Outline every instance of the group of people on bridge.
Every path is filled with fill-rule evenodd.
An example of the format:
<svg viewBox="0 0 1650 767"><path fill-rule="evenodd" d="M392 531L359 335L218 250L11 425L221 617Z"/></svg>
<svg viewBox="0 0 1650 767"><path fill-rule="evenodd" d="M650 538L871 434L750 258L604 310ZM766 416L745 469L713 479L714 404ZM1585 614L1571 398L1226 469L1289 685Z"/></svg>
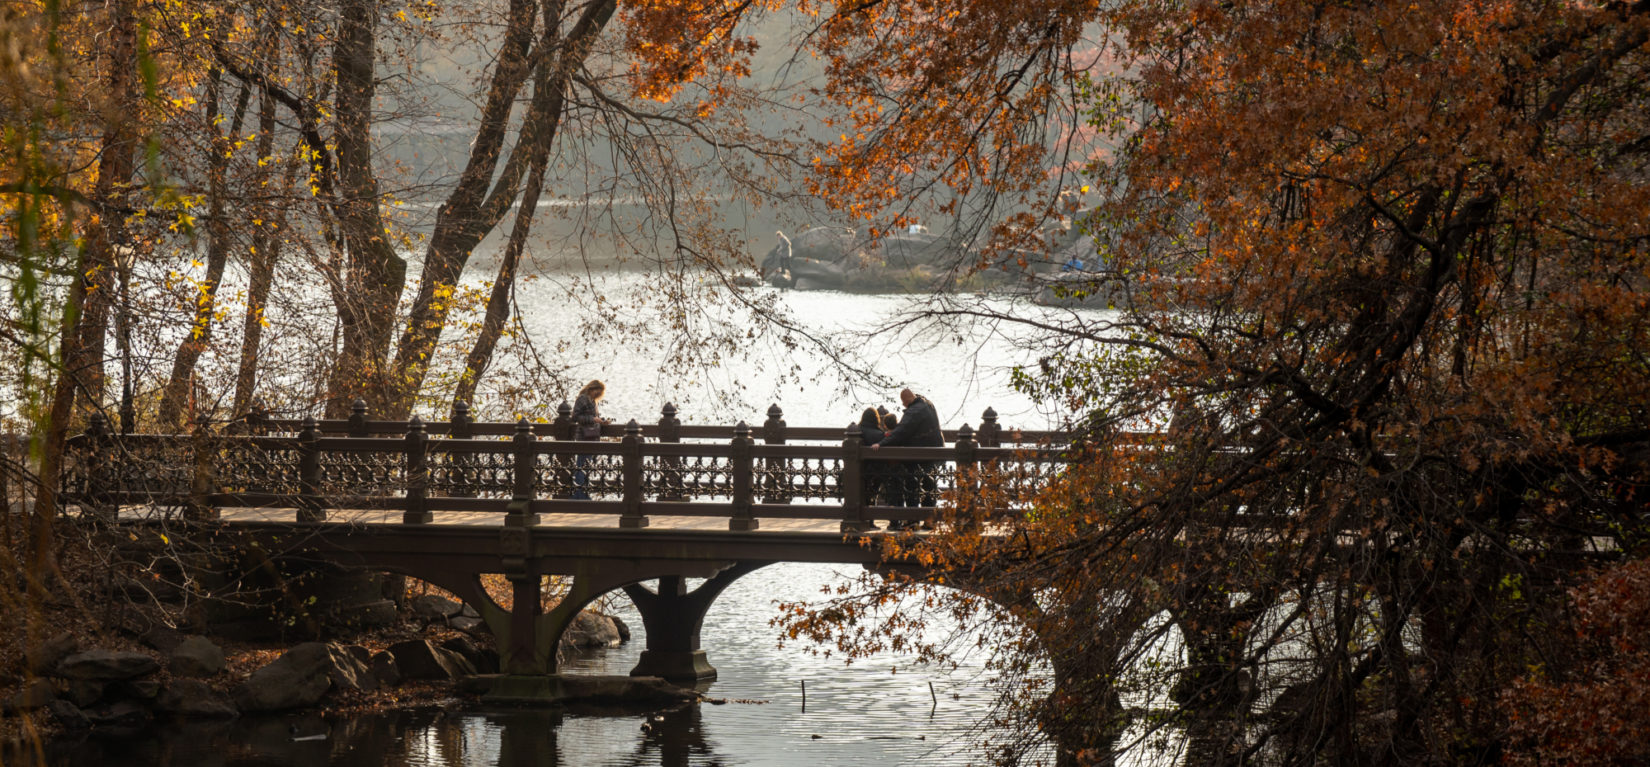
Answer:
<svg viewBox="0 0 1650 767"><path fill-rule="evenodd" d="M866 407L859 421L862 443L874 451L882 447L944 447L943 429L934 403L905 387L899 394L904 413L902 418L883 406ZM938 471L941 463L925 461L904 462L868 461L862 479L866 504L896 507L936 507L938 498ZM600 413L600 404L605 395L605 383L593 379L580 390L572 409L576 440L600 441L603 425L611 422ZM586 472L590 456L579 455L573 482L581 488L573 497L588 499ZM900 529L919 523L892 521L889 529Z"/></svg>
<svg viewBox="0 0 1650 767"><path fill-rule="evenodd" d="M874 451L883 446L940 447L944 445L943 432L935 405L925 397L906 388L899 392L905 415L902 419L883 407L866 408L861 415L860 426L862 442ZM868 461L863 474L864 496L868 505L915 507L935 507L938 493L937 472L940 466L938 462L910 462ZM918 523L894 521L889 524L890 529L897 529Z"/></svg>

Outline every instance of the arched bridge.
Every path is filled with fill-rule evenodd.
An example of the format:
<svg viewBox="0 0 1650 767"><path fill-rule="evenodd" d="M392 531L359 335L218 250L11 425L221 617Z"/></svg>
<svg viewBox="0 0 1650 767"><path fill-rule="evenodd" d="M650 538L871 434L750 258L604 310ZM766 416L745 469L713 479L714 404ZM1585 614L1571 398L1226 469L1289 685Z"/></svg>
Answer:
<svg viewBox="0 0 1650 767"><path fill-rule="evenodd" d="M64 488L84 512L112 522L137 523L162 518L266 541L344 564L403 573L448 589L476 608L498 639L505 673L520 678L554 676L557 640L580 610L602 594L622 588L642 614L648 644L633 674L702 681L716 675L700 647L700 625L711 603L734 579L770 563L793 562L878 563L878 522L918 523L932 513L922 506L888 505L889 499L922 499L922 487L965 492L987 466L997 496L1022 504L1064 467L1065 434L1004 429L988 408L977 431L967 425L945 434L946 447L868 449L857 428L790 428L776 404L760 428L682 424L669 404L656 424L605 425L602 441L578 441L567 403L550 422L475 423L461 407L447 423L377 421L358 402L349 420L299 421L252 417L229 424L197 423L189 435L111 434L99 416L72 442ZM539 609L543 575L570 576L570 592L548 613ZM506 610L480 587L484 573L503 573L512 584L514 609ZM706 579L690 591L688 578Z"/></svg>

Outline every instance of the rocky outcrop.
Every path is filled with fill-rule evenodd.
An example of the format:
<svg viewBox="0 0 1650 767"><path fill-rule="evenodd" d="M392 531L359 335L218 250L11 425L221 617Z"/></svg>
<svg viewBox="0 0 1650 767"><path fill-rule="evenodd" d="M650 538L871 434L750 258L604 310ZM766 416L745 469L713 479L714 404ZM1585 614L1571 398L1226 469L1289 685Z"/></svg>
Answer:
<svg viewBox="0 0 1650 767"><path fill-rule="evenodd" d="M83 714L93 727L110 729L133 730L147 726L154 718L148 708L134 701L113 701L82 709Z"/></svg>
<svg viewBox="0 0 1650 767"><path fill-rule="evenodd" d="M174 677L210 677L222 671L225 665L225 659L222 650L216 644L202 636L191 636L178 643L172 651L168 659L168 670Z"/></svg>
<svg viewBox="0 0 1650 767"><path fill-rule="evenodd" d="M454 636L442 642L441 647L454 652L465 658L478 673L483 674L497 673L499 669L499 659L496 652L482 649L467 637L461 636Z"/></svg>
<svg viewBox="0 0 1650 767"><path fill-rule="evenodd" d="M80 708L67 700L57 699L47 704L47 708L55 722L64 730L70 732L76 732L88 729L92 726L90 721Z"/></svg>
<svg viewBox="0 0 1650 767"><path fill-rule="evenodd" d="M391 687L399 685L402 679L402 675L393 655L386 651L382 651L373 655L371 659L371 666L374 676L382 686Z"/></svg>

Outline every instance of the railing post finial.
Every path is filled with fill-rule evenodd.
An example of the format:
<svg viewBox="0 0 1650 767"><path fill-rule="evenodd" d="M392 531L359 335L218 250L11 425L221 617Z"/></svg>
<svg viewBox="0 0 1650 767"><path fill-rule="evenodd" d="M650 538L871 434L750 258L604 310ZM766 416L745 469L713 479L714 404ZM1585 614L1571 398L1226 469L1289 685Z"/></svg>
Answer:
<svg viewBox="0 0 1650 767"><path fill-rule="evenodd" d="M352 403L349 424L350 437L368 437L367 426L368 407L364 399L358 398Z"/></svg>
<svg viewBox="0 0 1650 767"><path fill-rule="evenodd" d="M682 457L677 455L664 455L659 458L661 470L660 474L663 490L657 496L658 501L687 501L684 491L684 479L682 469ZM662 407L657 440L661 443L672 444L680 442L680 422L676 405L668 402Z"/></svg>
<svg viewBox="0 0 1650 767"><path fill-rule="evenodd" d="M793 499L789 486L788 473L784 471L786 467L786 459L769 457L763 460L765 471L760 487L762 494L761 502L769 504L776 503L791 503ZM763 427L763 443L771 445L785 444L787 436L787 425L783 417L783 412L778 403L773 403L767 411L768 418Z"/></svg>
<svg viewBox="0 0 1650 767"><path fill-rule="evenodd" d="M988 407L982 415L982 424L976 437L981 447L998 447L1001 443L1001 427L998 421L998 415L993 408Z"/></svg>
<svg viewBox="0 0 1650 767"><path fill-rule="evenodd" d="M575 423L572 418L572 405L565 400L557 407L557 415L552 424L552 437L559 441L569 441L574 439Z"/></svg>

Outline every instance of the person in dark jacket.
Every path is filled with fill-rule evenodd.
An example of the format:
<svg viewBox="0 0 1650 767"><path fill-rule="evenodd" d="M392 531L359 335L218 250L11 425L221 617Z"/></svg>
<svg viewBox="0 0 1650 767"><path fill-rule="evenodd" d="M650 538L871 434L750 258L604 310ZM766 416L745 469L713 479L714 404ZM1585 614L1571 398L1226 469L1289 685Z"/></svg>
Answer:
<svg viewBox="0 0 1650 767"><path fill-rule="evenodd" d="M882 495L883 505L902 508L905 504L905 487L907 471L906 466L889 462L883 463L885 476ZM877 410L880 417L881 428L885 435L895 429L899 422L898 416L883 406L878 406ZM864 444L877 444L871 441Z"/></svg>
<svg viewBox="0 0 1650 767"><path fill-rule="evenodd" d="M605 394L605 384L599 380L592 380L583 387L577 397L572 412L574 424L574 440L599 441L601 437L601 427L608 422L600 414L599 405ZM591 462L592 456L587 454L576 455L573 481L576 488L571 498L589 500L587 467Z"/></svg>
<svg viewBox="0 0 1650 767"><path fill-rule="evenodd" d="M935 406L927 399L906 388L899 393L906 412L897 425L873 449L883 446L942 447L944 442L942 429ZM940 462L907 462L903 502L906 507L933 507L937 505L937 474L940 468Z"/></svg>
<svg viewBox="0 0 1650 767"><path fill-rule="evenodd" d="M866 460L862 467L862 497L864 505L893 505L887 502L888 490L893 473L893 469L888 462L879 460ZM876 408L866 408L862 413L859 426L862 445L876 445L884 438L885 432L882 427L882 420Z"/></svg>

